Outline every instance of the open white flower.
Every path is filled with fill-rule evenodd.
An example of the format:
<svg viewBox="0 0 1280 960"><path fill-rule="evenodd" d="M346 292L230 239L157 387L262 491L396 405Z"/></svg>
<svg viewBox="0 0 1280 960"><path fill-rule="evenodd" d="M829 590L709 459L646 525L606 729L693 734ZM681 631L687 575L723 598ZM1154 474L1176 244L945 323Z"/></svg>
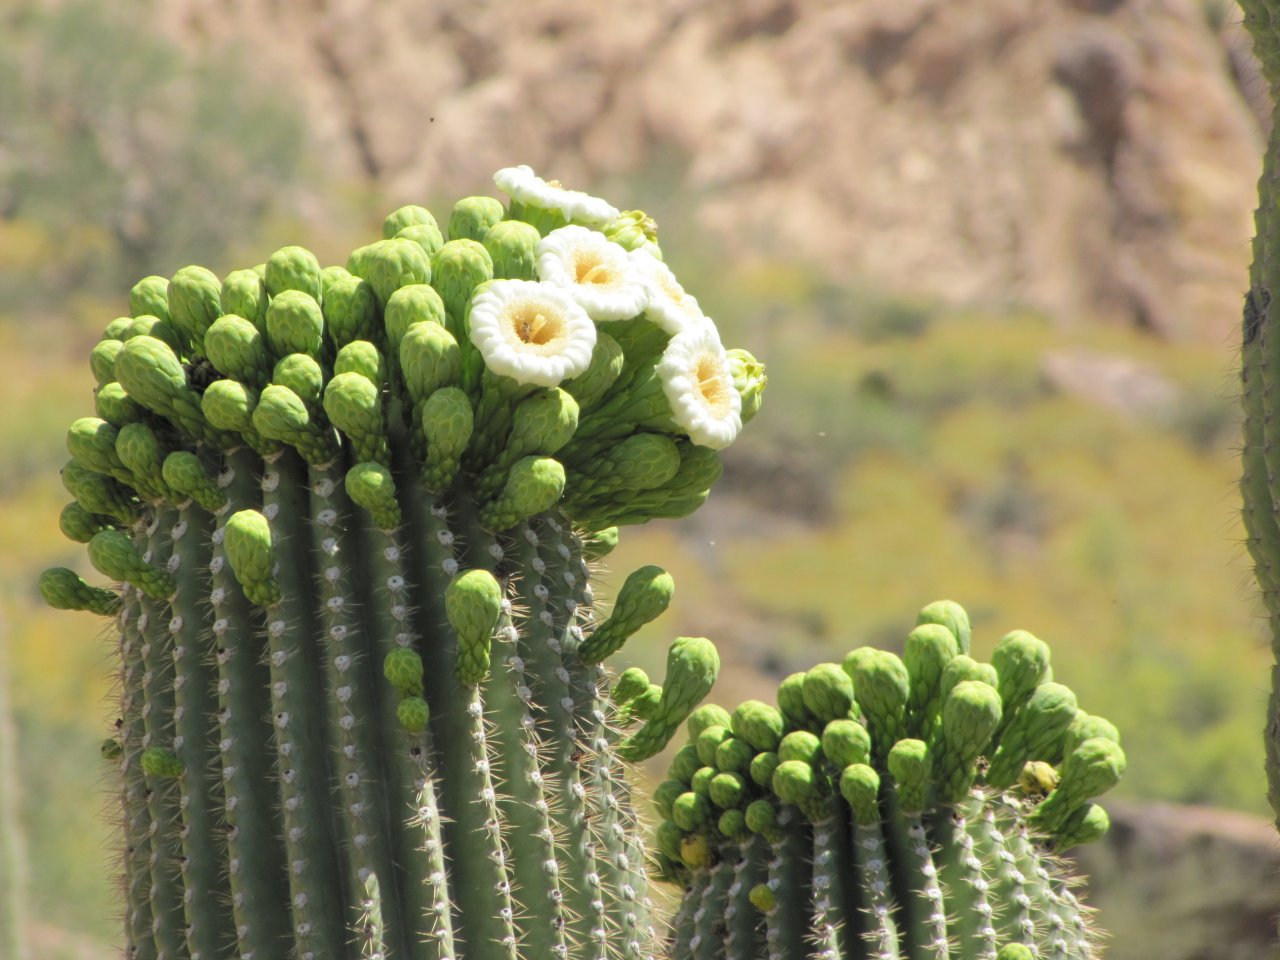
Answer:
<svg viewBox="0 0 1280 960"><path fill-rule="evenodd" d="M537 272L541 280L564 287L594 321L603 322L630 319L641 313L648 303L648 290L643 276L627 251L598 232L574 224L552 231L536 246Z"/></svg>
<svg viewBox="0 0 1280 960"><path fill-rule="evenodd" d="M595 324L562 286L525 280L497 280L471 301L469 317L469 335L490 370L521 383L552 387L585 371L589 365L596 340Z"/></svg>
<svg viewBox="0 0 1280 960"><path fill-rule="evenodd" d="M644 277L648 292L648 304L645 315L666 332L674 336L688 327L711 322L704 314L695 297L685 291L669 267L642 247L628 254Z"/></svg>
<svg viewBox="0 0 1280 960"><path fill-rule="evenodd" d="M619 217L619 210L604 200L582 192L565 188L555 181L548 182L537 176L528 165L502 168L496 172L493 179L496 185L515 201L530 207L558 210L571 222L593 225L605 223Z"/></svg>
<svg viewBox="0 0 1280 960"><path fill-rule="evenodd" d="M687 432L693 443L721 450L733 442L741 428L741 397L735 388L731 366L714 325L707 322L692 325L673 336L656 368L671 409L672 419Z"/></svg>

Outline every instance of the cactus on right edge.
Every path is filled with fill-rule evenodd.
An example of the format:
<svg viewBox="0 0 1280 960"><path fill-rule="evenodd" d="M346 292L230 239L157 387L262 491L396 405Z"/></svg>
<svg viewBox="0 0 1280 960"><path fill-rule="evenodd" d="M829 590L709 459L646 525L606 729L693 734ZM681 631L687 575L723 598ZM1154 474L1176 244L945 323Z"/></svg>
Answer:
<svg viewBox="0 0 1280 960"><path fill-rule="evenodd" d="M1105 834L1107 813L1091 799L1115 785L1126 763L1114 726L1079 709L1071 689L1053 681L1048 646L1027 631L1013 630L996 645L989 665L969 657L969 621L962 607L946 600L925 607L900 656L866 646L852 651L841 664L821 664L782 681L775 706L749 699L731 712L707 703L688 719L688 738L653 797L661 822L656 835L662 874L685 889L674 924L672 956L681 960L1027 960L1081 960L1095 955L1096 934L1056 853Z"/></svg>

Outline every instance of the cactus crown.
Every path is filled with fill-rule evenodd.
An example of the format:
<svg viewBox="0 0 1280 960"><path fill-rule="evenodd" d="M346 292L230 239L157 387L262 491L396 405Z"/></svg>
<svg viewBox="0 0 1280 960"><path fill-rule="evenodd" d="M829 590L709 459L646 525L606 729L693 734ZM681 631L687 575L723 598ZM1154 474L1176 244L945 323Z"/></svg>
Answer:
<svg viewBox="0 0 1280 960"><path fill-rule="evenodd" d="M1026 631L1014 631L998 642L989 666L958 652L969 640L968 618L954 602L926 606L904 647L904 657L865 646L847 655L842 666L822 664L782 682L776 707L752 700L730 712L705 704L688 719L689 736L654 795L660 874L685 889L676 923L674 956L876 958L972 956L992 960L1023 955L1081 958L1092 956L1095 936L1055 853L1102 836L1109 827L1105 811L1091 800L1115 784L1126 764L1113 728L1078 709L1073 692L1052 680L1047 646Z"/></svg>
<svg viewBox="0 0 1280 960"><path fill-rule="evenodd" d="M619 761L659 751L710 688L720 664L710 640L682 637L672 645L666 684L634 683L623 709L609 697L601 661L668 606L674 585L664 570L645 566L628 577L607 620L593 617L589 562L612 549L620 525L688 514L702 503L720 472L718 453L758 409L763 370L745 351L726 352L713 325L662 262L652 222L517 168L496 175L511 201L472 197L456 204L443 231L430 211L410 205L387 216L381 237L332 267L295 245L222 279L200 266L141 281L91 354L98 413L71 424L63 483L73 498L60 523L113 588L91 586L67 568L47 571L39 586L50 604L114 617L119 628L120 720L103 755L118 768L128 955L139 960L224 957L387 958L649 957L656 948L646 891L646 858Z"/></svg>

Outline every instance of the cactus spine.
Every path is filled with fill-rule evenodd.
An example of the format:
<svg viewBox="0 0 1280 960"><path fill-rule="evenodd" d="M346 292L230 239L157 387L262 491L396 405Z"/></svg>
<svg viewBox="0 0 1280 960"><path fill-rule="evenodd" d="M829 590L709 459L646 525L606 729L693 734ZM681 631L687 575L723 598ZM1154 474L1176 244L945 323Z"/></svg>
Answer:
<svg viewBox="0 0 1280 960"><path fill-rule="evenodd" d="M1276 379L1280 374L1280 323L1276 293L1280 291L1280 214L1277 205L1280 195L1276 154L1280 144L1280 134L1273 123L1260 177L1249 291L1245 295L1242 330L1242 376L1244 415L1244 442L1242 452L1243 521L1257 579L1269 615L1275 659L1264 736L1269 799L1280 828L1280 523L1276 491L1280 489L1280 445L1276 441ZM1275 103L1280 103L1280 36L1275 5L1261 0L1242 0L1245 22Z"/></svg>
<svg viewBox="0 0 1280 960"><path fill-rule="evenodd" d="M674 930L676 957L854 960L947 960L952 957L1003 960L1023 954L1068 960L1095 956L1096 936L1056 853L1106 832L1106 813L1090 800L1115 784L1125 767L1124 755L1109 724L1079 710L1071 690L1051 680L1048 647L1026 631L1013 631L997 644L991 665L968 657L968 619L961 607L945 601L927 606L904 646L904 658L865 646L849 654L841 665L823 664L783 681L776 706L749 700L731 713L711 704L697 708L688 720L689 741L675 756L666 781L655 790L658 856L663 877L685 887Z"/></svg>
<svg viewBox="0 0 1280 960"><path fill-rule="evenodd" d="M324 267L305 249L290 246L222 280L199 266L140 282L91 355L98 414L71 425L63 482L73 497L61 525L114 587L90 586L68 569L46 571L40 586L49 604L113 617L119 634L120 717L107 753L118 766L127 956L149 960L339 960L653 957L658 950L647 890L647 860L621 764L659 751L714 682L719 660L709 640L682 637L672 647L665 686L643 685L648 707L615 704L601 661L668 606L673 585L664 571L647 566L626 579L609 618L595 622L590 563L616 543L616 524L685 515L700 505L719 472L717 453L759 407L763 370L746 352L723 350L714 326L661 262L651 223L516 168L495 177L513 202L468 197L454 208L445 238L428 210L406 206L386 218L383 239L354 251L345 267Z"/></svg>

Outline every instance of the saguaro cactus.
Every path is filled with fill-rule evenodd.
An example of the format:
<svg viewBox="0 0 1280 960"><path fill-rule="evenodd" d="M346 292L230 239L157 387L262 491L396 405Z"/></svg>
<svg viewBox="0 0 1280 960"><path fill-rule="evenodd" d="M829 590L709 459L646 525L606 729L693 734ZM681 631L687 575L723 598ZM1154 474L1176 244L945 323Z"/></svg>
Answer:
<svg viewBox="0 0 1280 960"><path fill-rule="evenodd" d="M1269 799L1280 828L1280 443L1276 436L1280 420L1277 410L1277 379L1280 375L1280 205L1280 169L1277 165L1277 153L1280 149L1280 128L1273 124L1260 178L1249 292L1245 296L1242 331L1242 364L1244 429L1242 490L1247 541L1269 618L1276 661L1264 735ZM1242 0L1241 7L1274 102L1280 104L1280 6L1266 0Z"/></svg>
<svg viewBox="0 0 1280 960"><path fill-rule="evenodd" d="M106 753L118 763L128 957L148 960L393 958L648 957L654 949L643 848L620 762L659 751L714 682L719 660L709 640L682 637L672 645L667 680L629 737L604 686L600 661L667 606L671 578L648 566L625 580L608 619L594 620L590 562L616 543L616 526L690 513L720 474L718 454L759 407L764 373L749 353L723 350L715 327L660 258L651 220L513 168L495 176L511 203L480 196L457 203L443 232L427 209L406 206L387 217L382 237L331 268L296 246L221 279L199 266L134 286L128 316L112 321L92 353L97 413L71 424L62 528L115 587L90 586L68 569L47 570L40 584L49 603L113 617L119 625L120 715Z"/></svg>
<svg viewBox="0 0 1280 960"><path fill-rule="evenodd" d="M1009 633L996 645L990 665L969 658L969 620L961 607L945 600L925 607L902 655L863 646L836 664L822 664L782 681L775 706L752 700L730 712L708 703L688 719L688 738L653 797L661 821L656 837L663 875L685 888L675 925L673 957L728 960L820 958L1021 960L1030 957L1076 960L1093 955L1095 934L1055 853L1105 834L1109 819L1091 799L1116 784L1126 765L1114 726L1079 710L1072 690L1052 680L1048 646L1024 630Z"/></svg>

